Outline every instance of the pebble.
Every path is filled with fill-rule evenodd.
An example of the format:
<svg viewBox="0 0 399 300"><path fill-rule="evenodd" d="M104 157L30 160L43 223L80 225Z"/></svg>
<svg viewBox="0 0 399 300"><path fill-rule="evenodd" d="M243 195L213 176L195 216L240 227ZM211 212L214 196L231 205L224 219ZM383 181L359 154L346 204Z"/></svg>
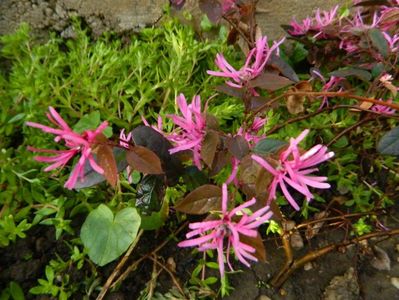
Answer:
<svg viewBox="0 0 399 300"><path fill-rule="evenodd" d="M324 292L322 299L325 300L335 300L340 299L351 300L355 300L359 299L360 289L357 281L357 277L354 268L350 267L347 271L343 276L337 276L332 279L329 285Z"/></svg>
<svg viewBox="0 0 399 300"><path fill-rule="evenodd" d="M377 246L375 246L374 249L374 253L375 257L370 262L372 266L376 269L381 271L384 270L389 271L391 268L391 261L386 251L381 248Z"/></svg>
<svg viewBox="0 0 399 300"><path fill-rule="evenodd" d="M399 277L392 277L391 280L392 285L398 289L399 289Z"/></svg>
<svg viewBox="0 0 399 300"><path fill-rule="evenodd" d="M261 295L255 300L271 300L271 298L265 295Z"/></svg>
<svg viewBox="0 0 399 300"><path fill-rule="evenodd" d="M313 269L313 266L311 262L309 262L304 265L304 269L305 271L309 271L309 270Z"/></svg>
<svg viewBox="0 0 399 300"><path fill-rule="evenodd" d="M396 251L399 252L399 244L397 244L396 247Z"/></svg>

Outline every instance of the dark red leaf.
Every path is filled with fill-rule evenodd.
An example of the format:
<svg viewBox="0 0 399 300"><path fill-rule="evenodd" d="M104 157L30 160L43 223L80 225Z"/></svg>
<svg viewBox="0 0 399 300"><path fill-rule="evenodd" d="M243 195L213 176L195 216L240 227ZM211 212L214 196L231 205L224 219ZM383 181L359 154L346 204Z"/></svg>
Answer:
<svg viewBox="0 0 399 300"><path fill-rule="evenodd" d="M218 91L228 95L234 97L238 98L243 99L245 94L243 90L241 89L231 87L226 84L222 84L224 85L217 86L215 89Z"/></svg>
<svg viewBox="0 0 399 300"><path fill-rule="evenodd" d="M271 183L273 179L273 175L262 168L262 169L259 170L256 180L255 185L256 195L262 194L263 193L267 193L269 186Z"/></svg>
<svg viewBox="0 0 399 300"><path fill-rule="evenodd" d="M250 149L248 143L243 136L236 136L227 139L226 144L227 148L232 155L241 160L242 158L248 154Z"/></svg>
<svg viewBox="0 0 399 300"><path fill-rule="evenodd" d="M222 8L220 2L217 0L200 0L199 3L199 7L208 17L211 22L216 23L221 19L222 15Z"/></svg>
<svg viewBox="0 0 399 300"><path fill-rule="evenodd" d="M212 166L217 148L220 140L219 135L216 131L210 130L206 133L206 134L201 147L201 157L202 159L208 167L212 167Z"/></svg>
<svg viewBox="0 0 399 300"><path fill-rule="evenodd" d="M213 162L212 168L209 175L212 176L216 175L217 174L231 161L231 155L227 149L222 149L224 150L217 151Z"/></svg>
<svg viewBox="0 0 399 300"><path fill-rule="evenodd" d="M275 91L281 88L294 84L294 82L285 77L280 76L274 73L269 72L265 72L249 82L249 86L252 87L259 87L266 90L271 91Z"/></svg>
<svg viewBox="0 0 399 300"><path fill-rule="evenodd" d="M162 164L162 168L165 172L168 186L177 184L178 180L184 169L179 157L181 157L180 153L182 152L171 155L169 151L173 146L164 136L152 128L147 126L139 126L132 130L132 138L135 145L142 146L154 152L160 159Z"/></svg>
<svg viewBox="0 0 399 300"><path fill-rule="evenodd" d="M118 171L116 162L113 151L113 147L109 145L103 144L99 144L96 149L97 151L97 161L100 166L104 171L104 176L109 184L113 187L115 187L118 179Z"/></svg>
<svg viewBox="0 0 399 300"><path fill-rule="evenodd" d="M289 79L294 82L298 82L299 80L298 76L291 66L290 65L275 54L272 54L269 61L268 65L269 65L276 69L280 71L281 74Z"/></svg>
<svg viewBox="0 0 399 300"><path fill-rule="evenodd" d="M244 235L240 235L240 241L243 243L253 247L257 251L253 254L259 261L263 262L266 262L266 250L261 237L259 233L258 233L256 237L249 237Z"/></svg>
<svg viewBox="0 0 399 300"><path fill-rule="evenodd" d="M190 193L184 198L176 203L175 208L176 210L184 213L189 214L199 215L207 213L213 210L221 210L221 203L222 191L220 187L213 185L208 184L199 187Z"/></svg>
<svg viewBox="0 0 399 300"><path fill-rule="evenodd" d="M140 172L148 174L163 174L163 172L160 159L154 152L142 146L131 146L126 153L126 157L127 161L132 168Z"/></svg>

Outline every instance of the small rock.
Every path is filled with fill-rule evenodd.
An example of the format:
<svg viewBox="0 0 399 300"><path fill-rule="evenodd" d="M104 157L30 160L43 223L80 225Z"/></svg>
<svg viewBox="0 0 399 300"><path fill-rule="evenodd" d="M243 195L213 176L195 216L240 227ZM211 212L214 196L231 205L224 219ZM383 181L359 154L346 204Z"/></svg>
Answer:
<svg viewBox="0 0 399 300"><path fill-rule="evenodd" d="M55 11L58 16L62 18L66 17L66 15L65 11L62 7L62 6L57 3L55 7Z"/></svg>
<svg viewBox="0 0 399 300"><path fill-rule="evenodd" d="M76 39L77 37L77 35L73 27L74 26L70 26L68 27L64 30L61 33L61 37L67 39Z"/></svg>
<svg viewBox="0 0 399 300"><path fill-rule="evenodd" d="M304 246L304 242L301 235L298 231L294 231L296 232L293 232L290 238L290 243L293 248L297 250L302 249Z"/></svg>
<svg viewBox="0 0 399 300"><path fill-rule="evenodd" d="M51 16L53 14L53 10L51 8L47 7L44 11L45 15L47 16Z"/></svg>
<svg viewBox="0 0 399 300"><path fill-rule="evenodd" d="M396 247L396 251L399 252L399 244L397 244Z"/></svg>
<svg viewBox="0 0 399 300"><path fill-rule="evenodd" d="M386 251L377 246L375 246L373 250L374 250L374 254L375 256L370 262L373 267L378 270L385 270L389 271L391 268L391 261Z"/></svg>
<svg viewBox="0 0 399 300"><path fill-rule="evenodd" d="M271 300L271 298L265 295L261 295L255 300Z"/></svg>
<svg viewBox="0 0 399 300"><path fill-rule="evenodd" d="M176 272L176 265L175 261L173 257L169 257L167 260L167 265L169 270L174 273Z"/></svg>
<svg viewBox="0 0 399 300"><path fill-rule="evenodd" d="M311 262L309 262L304 265L304 269L305 271L309 271L309 270L313 269L313 266Z"/></svg>
<svg viewBox="0 0 399 300"><path fill-rule="evenodd" d="M343 276L337 276L332 279L329 285L324 292L322 299L325 300L355 300L359 299L359 295L360 291L355 272L354 268L350 267L347 271Z"/></svg>
<svg viewBox="0 0 399 300"><path fill-rule="evenodd" d="M399 288L399 277L392 277L391 280L392 285L394 285L398 290Z"/></svg>

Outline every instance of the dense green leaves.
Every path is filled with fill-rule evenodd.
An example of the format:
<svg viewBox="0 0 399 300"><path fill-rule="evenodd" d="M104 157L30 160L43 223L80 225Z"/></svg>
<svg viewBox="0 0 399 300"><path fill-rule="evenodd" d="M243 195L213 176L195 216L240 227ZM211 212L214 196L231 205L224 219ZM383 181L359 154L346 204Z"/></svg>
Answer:
<svg viewBox="0 0 399 300"><path fill-rule="evenodd" d="M84 245L87 248L90 259L98 265L103 266L116 259L125 252L131 243L133 242L137 235L141 220L135 208L126 208L120 211L114 216L113 212L106 205L101 204L89 214L82 227L81 232L81 238Z"/></svg>

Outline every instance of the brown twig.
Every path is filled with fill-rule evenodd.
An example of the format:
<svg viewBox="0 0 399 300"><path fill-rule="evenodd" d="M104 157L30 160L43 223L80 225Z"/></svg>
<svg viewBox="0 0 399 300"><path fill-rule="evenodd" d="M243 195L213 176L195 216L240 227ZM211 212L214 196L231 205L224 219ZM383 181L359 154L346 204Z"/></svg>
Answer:
<svg viewBox="0 0 399 300"><path fill-rule="evenodd" d="M152 260L153 262L159 266L168 273L172 280L174 284L177 288L181 294L182 295L186 296L183 289L176 278L174 274L166 267L162 264L156 259L156 255L155 254L148 257L148 258Z"/></svg>
<svg viewBox="0 0 399 300"><path fill-rule="evenodd" d="M342 137L351 131L364 124L374 119L370 118L365 118L348 127L343 130L334 137L331 141L326 144L327 147L329 147Z"/></svg>
<svg viewBox="0 0 399 300"><path fill-rule="evenodd" d="M171 239L171 237L169 237L152 251L143 256L131 264L117 279L113 284L112 282L111 288L113 288L124 280L131 272L135 270L140 263L144 260L149 258L152 255L154 255L164 247ZM176 235L180 232L187 226L188 222L186 222L180 226L172 235Z"/></svg>
<svg viewBox="0 0 399 300"><path fill-rule="evenodd" d="M224 16L223 15L223 19L227 21L240 35L247 43L250 48L252 48L253 44L248 38L242 30L233 22L228 18Z"/></svg>
<svg viewBox="0 0 399 300"><path fill-rule="evenodd" d="M295 95L299 96L318 97L322 96L333 97L339 97L348 98L356 100L360 102L367 102L392 108L398 110L399 110L399 105L392 103L385 102L371 98L355 95L352 94L348 92L310 92L296 91L294 92L290 91L283 94L286 96Z"/></svg>
<svg viewBox="0 0 399 300"><path fill-rule="evenodd" d="M370 239L376 237L388 237L399 234L399 228L387 231L375 232L351 239L343 242L339 244L331 244L327 246L320 248L305 255L298 259L293 260L291 263L288 263L289 259L277 275L271 280L271 284L276 288L280 288L293 272L299 268L303 267L307 263L312 261L326 254L342 247L345 247L351 244L359 243L360 241Z"/></svg>
<svg viewBox="0 0 399 300"><path fill-rule="evenodd" d="M399 116L382 114L382 113L370 110L355 106L351 105L336 105L334 106L330 106L311 113L293 118L288 120L282 124L274 126L274 127L270 129L267 133L269 135L279 130L289 124L301 121L312 117L325 112L344 108L356 110L365 112L369 113L383 117L399 119Z"/></svg>
<svg viewBox="0 0 399 300"><path fill-rule="evenodd" d="M143 233L143 230L141 229L138 234L136 238L127 251L116 267L108 278L96 300L100 300L103 299L112 283L114 279L119 273L125 264L127 260L136 246L140 238Z"/></svg>
<svg viewBox="0 0 399 300"><path fill-rule="evenodd" d="M347 214L339 216L322 218L320 219L304 222L294 227L297 230L306 227L310 225L315 224L322 222L334 221L339 220L343 220L351 218L359 218L363 216L373 215L377 215L384 210L380 209L380 210L357 213Z"/></svg>

